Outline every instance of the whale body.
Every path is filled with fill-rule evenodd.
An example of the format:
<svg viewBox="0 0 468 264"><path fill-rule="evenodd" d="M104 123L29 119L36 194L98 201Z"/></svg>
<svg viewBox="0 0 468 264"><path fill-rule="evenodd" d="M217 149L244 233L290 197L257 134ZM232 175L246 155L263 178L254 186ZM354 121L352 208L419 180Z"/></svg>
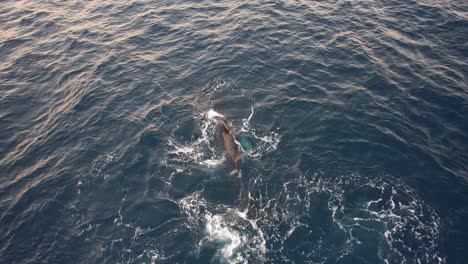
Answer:
<svg viewBox="0 0 468 264"><path fill-rule="evenodd" d="M242 176L242 158L239 152L237 145L231 132L224 119L224 120L220 121L220 127L222 135L224 150L226 154L226 158L233 168L234 169L231 173L235 178L236 185L239 191L239 201L237 205L238 209L244 211L248 206L248 197L246 193L245 193Z"/></svg>
<svg viewBox="0 0 468 264"><path fill-rule="evenodd" d="M209 110L206 114L206 116L209 120L217 122L219 128L220 138L228 162L233 169L230 174L235 177L235 182L237 187L239 191L239 201L237 206L239 210L243 211L247 208L248 204L248 197L245 192L243 183L242 178L242 157L235 140L234 136L226 122L227 121L224 115L218 113L213 110Z"/></svg>
<svg viewBox="0 0 468 264"><path fill-rule="evenodd" d="M241 158L239 154L238 148L235 142L234 137L231 133L228 127L224 121L220 123L221 127L223 142L224 150L226 154L228 160L231 164L233 166L234 170L231 174L236 175L234 176L240 177L241 169Z"/></svg>

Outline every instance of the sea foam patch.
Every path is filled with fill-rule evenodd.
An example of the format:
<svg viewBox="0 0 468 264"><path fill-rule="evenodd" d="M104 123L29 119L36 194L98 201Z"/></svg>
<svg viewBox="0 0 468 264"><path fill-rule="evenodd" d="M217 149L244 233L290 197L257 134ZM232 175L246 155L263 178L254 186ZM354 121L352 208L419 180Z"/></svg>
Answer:
<svg viewBox="0 0 468 264"><path fill-rule="evenodd" d="M360 258L374 258L387 263L407 262L424 263L445 263L445 259L440 254L438 248L440 221L438 214L417 195L416 191L402 181L389 176L381 176L371 177L356 173L331 176L320 171L316 173L305 173L286 181L277 193L267 194L269 185L260 178L256 179L251 186L261 194L256 196L259 206L258 222L263 232L267 234L267 252L270 261L296 261L298 258L320 262L329 261L335 262Z"/></svg>
<svg viewBox="0 0 468 264"><path fill-rule="evenodd" d="M167 154L162 163L168 165L175 167L181 163L193 163L211 168L215 168L221 165L225 161L225 157L217 137L219 122L222 120L227 122L224 115L212 109L209 110L196 117L199 123L199 131L196 133L201 135L190 142L179 143L173 138L169 139L167 144L168 148ZM254 108L252 105L250 115L242 121L241 127L237 127L233 123L231 132L235 138L235 142L244 154L252 158L258 158L268 152L276 150L281 139L280 134L276 131L259 131L253 128L250 123L254 113Z"/></svg>
<svg viewBox="0 0 468 264"><path fill-rule="evenodd" d="M187 216L187 226L192 230L197 233L199 238L198 244L198 255L205 251L214 250L213 258L217 259L217 262L224 263L263 263L265 259L266 247L266 242L263 231L259 229L256 222L245 217L245 215L235 209L226 206L209 204L203 199L201 192L196 192L180 200L179 204L182 212Z"/></svg>

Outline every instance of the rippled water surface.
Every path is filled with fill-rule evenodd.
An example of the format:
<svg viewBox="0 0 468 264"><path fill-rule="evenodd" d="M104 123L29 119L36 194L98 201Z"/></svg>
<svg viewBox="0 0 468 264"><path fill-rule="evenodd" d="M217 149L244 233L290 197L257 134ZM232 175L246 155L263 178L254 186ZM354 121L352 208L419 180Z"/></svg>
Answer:
<svg viewBox="0 0 468 264"><path fill-rule="evenodd" d="M468 243L468 5L466 1L449 0L234 1L7 1L0 2L0 263L466 263ZM241 164L238 172L224 153L218 115L223 115L239 149ZM239 198L248 204L245 211L238 208Z"/></svg>

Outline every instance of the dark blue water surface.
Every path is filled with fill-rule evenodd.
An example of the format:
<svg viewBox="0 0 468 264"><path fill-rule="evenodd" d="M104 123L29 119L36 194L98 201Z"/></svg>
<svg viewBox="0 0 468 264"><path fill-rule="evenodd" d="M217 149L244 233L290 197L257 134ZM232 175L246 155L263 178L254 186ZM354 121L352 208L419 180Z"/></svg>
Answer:
<svg viewBox="0 0 468 264"><path fill-rule="evenodd" d="M3 0L0 4L0 263L466 263L468 254L468 2L459 0L214 1L115 1ZM245 211L238 210L239 186L219 139L219 119L212 118L216 113L224 115L242 154L241 178L249 205Z"/></svg>

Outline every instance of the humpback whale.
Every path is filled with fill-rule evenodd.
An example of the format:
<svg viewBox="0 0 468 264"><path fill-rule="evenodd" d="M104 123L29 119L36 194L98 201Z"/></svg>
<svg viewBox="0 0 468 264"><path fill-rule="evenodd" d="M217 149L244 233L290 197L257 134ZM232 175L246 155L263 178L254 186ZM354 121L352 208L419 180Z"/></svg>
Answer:
<svg viewBox="0 0 468 264"><path fill-rule="evenodd" d="M241 177L241 158L236 144L234 140L234 138L224 120L223 119L220 123L221 130L222 134L223 142L224 149L228 160L230 162L234 169L231 173L231 175L233 175L237 177Z"/></svg>
<svg viewBox="0 0 468 264"><path fill-rule="evenodd" d="M226 157L233 170L230 174L235 177L235 182L237 187L239 191L239 201L237 206L239 210L245 210L248 205L248 200L244 188L242 176L242 157L234 138L234 136L226 122L227 122L226 118L222 115L212 110L207 113L207 118L211 120L215 120L217 123L220 131L220 139L222 143Z"/></svg>
<svg viewBox="0 0 468 264"><path fill-rule="evenodd" d="M235 178L236 185L239 191L239 201L237 205L239 210L243 211L247 208L248 204L248 198L246 195L244 188L242 176L242 158L234 139L234 137L226 123L226 119L222 119L219 123L222 135L224 150L226 154L227 159L233 168L234 169L231 173Z"/></svg>

